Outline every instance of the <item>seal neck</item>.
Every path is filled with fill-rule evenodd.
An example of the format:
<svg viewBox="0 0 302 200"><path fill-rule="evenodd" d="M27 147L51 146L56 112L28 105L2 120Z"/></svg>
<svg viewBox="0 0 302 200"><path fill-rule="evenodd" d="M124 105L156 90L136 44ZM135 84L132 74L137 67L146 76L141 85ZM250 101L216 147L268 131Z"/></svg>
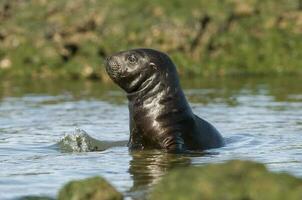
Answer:
<svg viewBox="0 0 302 200"><path fill-rule="evenodd" d="M151 90L157 85L160 83L159 76L158 74L154 73L152 76L145 80L137 90L133 92L127 93L127 96L128 100L132 100L137 97L139 97L146 94Z"/></svg>

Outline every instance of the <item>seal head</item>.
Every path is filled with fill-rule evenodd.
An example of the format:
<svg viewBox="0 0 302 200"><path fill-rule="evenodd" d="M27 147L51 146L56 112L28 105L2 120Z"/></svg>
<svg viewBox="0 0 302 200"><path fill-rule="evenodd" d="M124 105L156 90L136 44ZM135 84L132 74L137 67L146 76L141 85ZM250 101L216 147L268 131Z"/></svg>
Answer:
<svg viewBox="0 0 302 200"><path fill-rule="evenodd" d="M158 51L150 49L132 49L134 50L120 52L115 54L111 56L106 58L106 70L111 79L118 85L128 93L131 93L139 90L146 86L146 81L150 81L149 79L155 74L159 75L160 72L175 70L175 68L167 67L173 65L173 63L168 56ZM161 69L159 70L159 66Z"/></svg>

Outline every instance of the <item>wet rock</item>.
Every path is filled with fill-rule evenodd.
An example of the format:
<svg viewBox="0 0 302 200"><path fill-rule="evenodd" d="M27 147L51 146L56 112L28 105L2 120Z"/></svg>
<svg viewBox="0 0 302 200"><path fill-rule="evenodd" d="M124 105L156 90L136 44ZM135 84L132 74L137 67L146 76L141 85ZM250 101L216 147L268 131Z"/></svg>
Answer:
<svg viewBox="0 0 302 200"><path fill-rule="evenodd" d="M199 199L209 199L213 200L224 199L240 200L244 199L253 200L265 200L270 199L279 200L288 199L295 200L302 199L302 180L285 173L274 173L267 170L263 164L247 161L232 161L222 164L215 164L199 167L193 167L177 170L172 172L162 179L155 187L151 194L151 200L164 199L166 200L171 199L175 200L180 199L188 199L192 200Z"/></svg>
<svg viewBox="0 0 302 200"><path fill-rule="evenodd" d="M60 191L58 196L58 200L119 200L123 199L123 197L121 193L120 193L104 179L99 177L91 177L93 178L89 178L82 180L68 182Z"/></svg>

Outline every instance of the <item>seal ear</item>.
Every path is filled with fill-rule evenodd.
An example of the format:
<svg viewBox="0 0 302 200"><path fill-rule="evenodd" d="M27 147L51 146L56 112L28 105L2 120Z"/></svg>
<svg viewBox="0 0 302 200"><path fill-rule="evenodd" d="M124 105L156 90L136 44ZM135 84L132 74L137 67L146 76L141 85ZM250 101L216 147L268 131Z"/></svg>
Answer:
<svg viewBox="0 0 302 200"><path fill-rule="evenodd" d="M157 69L157 67L155 63L151 62L150 61L149 66L153 68L153 69Z"/></svg>

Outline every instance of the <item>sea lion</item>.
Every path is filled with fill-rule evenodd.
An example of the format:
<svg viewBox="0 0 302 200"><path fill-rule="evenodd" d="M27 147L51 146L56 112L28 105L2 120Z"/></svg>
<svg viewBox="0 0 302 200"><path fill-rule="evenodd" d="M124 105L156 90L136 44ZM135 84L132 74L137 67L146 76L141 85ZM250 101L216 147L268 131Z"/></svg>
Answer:
<svg viewBox="0 0 302 200"><path fill-rule="evenodd" d="M176 68L169 56L159 51L151 49L135 49L116 53L106 58L106 70L111 79L127 93L129 111L130 115L130 137L128 145L130 149L163 149L169 152L182 152L192 150L202 150L220 147L224 145L223 139L217 129L208 122L193 114L180 85Z"/></svg>

